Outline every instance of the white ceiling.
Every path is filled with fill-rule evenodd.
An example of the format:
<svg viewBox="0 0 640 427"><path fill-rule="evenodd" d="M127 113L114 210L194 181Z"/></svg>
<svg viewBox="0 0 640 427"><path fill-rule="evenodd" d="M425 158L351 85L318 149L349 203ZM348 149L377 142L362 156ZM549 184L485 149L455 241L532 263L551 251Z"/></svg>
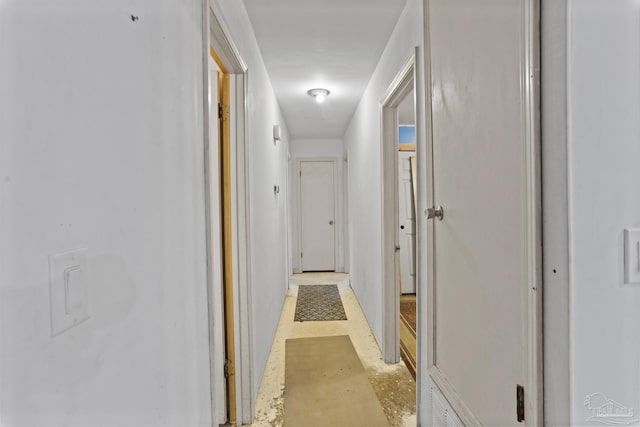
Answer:
<svg viewBox="0 0 640 427"><path fill-rule="evenodd" d="M244 0L260 48L291 137L297 139L310 138L342 138L358 103L403 8L407 0ZM306 93L309 89L317 87L326 88L332 92L322 105L317 103Z"/></svg>

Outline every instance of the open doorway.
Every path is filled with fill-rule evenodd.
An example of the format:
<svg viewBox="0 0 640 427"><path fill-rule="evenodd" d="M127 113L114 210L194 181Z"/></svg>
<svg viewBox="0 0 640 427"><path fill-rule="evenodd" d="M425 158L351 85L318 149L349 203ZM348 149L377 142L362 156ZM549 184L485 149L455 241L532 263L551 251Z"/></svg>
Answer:
<svg viewBox="0 0 640 427"><path fill-rule="evenodd" d="M397 363L402 358L413 376L416 377L417 357L417 324L418 314L416 299L419 289L416 282L417 250L416 243L417 192L416 147L416 70L414 54L396 76L382 100L382 196L383 205L382 220L383 252L382 267L383 289L383 357L386 363Z"/></svg>
<svg viewBox="0 0 640 427"><path fill-rule="evenodd" d="M205 82L205 129L207 248L208 258L208 289L212 418L219 424L245 424L251 422L254 411L254 400L252 363L250 303L250 245L249 224L246 131L246 66L234 44L215 4L210 4L206 13L209 31L205 36Z"/></svg>
<svg viewBox="0 0 640 427"><path fill-rule="evenodd" d="M416 132L415 93L413 88L400 103L397 108L398 126L398 200L399 256L400 308L400 356L416 380L417 354L416 338L417 334L416 264L417 266L416 249L417 188L416 153Z"/></svg>

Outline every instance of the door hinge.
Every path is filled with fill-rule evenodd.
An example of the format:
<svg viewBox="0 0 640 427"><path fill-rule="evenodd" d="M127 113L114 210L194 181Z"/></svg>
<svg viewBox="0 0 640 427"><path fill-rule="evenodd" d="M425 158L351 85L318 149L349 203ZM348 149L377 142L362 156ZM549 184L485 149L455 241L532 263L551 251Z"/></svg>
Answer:
<svg viewBox="0 0 640 427"><path fill-rule="evenodd" d="M235 370L234 366L232 362L228 360L225 360L224 365L224 372L225 378L229 378L231 376L235 375Z"/></svg>
<svg viewBox="0 0 640 427"><path fill-rule="evenodd" d="M224 115L224 107L222 103L218 103L218 117L220 120L223 119Z"/></svg>
<svg viewBox="0 0 640 427"><path fill-rule="evenodd" d="M517 385L516 391L517 407L517 421L522 423L525 419L525 397L524 387L521 385Z"/></svg>
<svg viewBox="0 0 640 427"><path fill-rule="evenodd" d="M303 253L302 251L300 256L301 256L302 259L303 255Z"/></svg>

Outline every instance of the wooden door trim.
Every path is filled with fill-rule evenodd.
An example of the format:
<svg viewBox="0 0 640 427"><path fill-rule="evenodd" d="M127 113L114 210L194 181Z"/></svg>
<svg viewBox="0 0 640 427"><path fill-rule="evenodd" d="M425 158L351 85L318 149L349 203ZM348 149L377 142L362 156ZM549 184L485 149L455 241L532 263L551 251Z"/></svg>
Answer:
<svg viewBox="0 0 640 427"><path fill-rule="evenodd" d="M400 297L398 275L399 271L398 262L398 256L395 248L399 246L399 237L398 226L399 221L398 206L398 120L396 111L400 103L411 90L415 91L417 79L416 67L417 47L391 82L380 101L381 144L380 153L381 175L381 243L382 313L382 346L383 360L387 363L396 363L400 360L399 313ZM419 257L419 248L416 246L416 261ZM418 232L418 226L416 217L416 237ZM414 95L414 112L417 110ZM416 132L418 127L416 123Z"/></svg>
<svg viewBox="0 0 640 427"><path fill-rule="evenodd" d="M543 341L542 272L542 213L541 209L542 193L540 98L540 0L525 0L525 47L521 59L525 65L522 79L525 97L525 154L522 160L525 168L526 184L523 202L526 206L524 220L527 225L525 240L526 244L527 285L528 327L526 340L528 360L525 400L525 425L541 425L544 419L543 396ZM465 425L480 425L479 421L467 407L437 367L436 355L435 260L435 232L434 221L428 221L427 226L427 341L427 369L431 378ZM431 99L432 101L429 20L429 0L425 0L424 5L425 30L424 34L425 58L425 93L427 118L430 122L427 128L432 129ZM427 206L435 206L434 194L433 157L433 136L430 130L427 134L427 156L431 171L427 176Z"/></svg>
<svg viewBox="0 0 640 427"><path fill-rule="evenodd" d="M337 157L301 157L296 159L297 189L297 240L297 249L298 268L300 272L303 272L303 267L301 254L302 250L302 223L301 219L302 215L302 199L301 170L301 164L304 162L333 162L333 176L334 187L333 191L334 205L334 270L337 271L338 263L338 248L337 229L343 225L338 224L338 193Z"/></svg>

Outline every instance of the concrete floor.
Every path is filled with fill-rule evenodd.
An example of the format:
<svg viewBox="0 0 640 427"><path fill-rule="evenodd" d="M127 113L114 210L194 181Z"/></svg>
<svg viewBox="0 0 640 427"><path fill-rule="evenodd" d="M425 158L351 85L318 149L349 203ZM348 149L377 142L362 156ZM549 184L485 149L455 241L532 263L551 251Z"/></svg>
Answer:
<svg viewBox="0 0 640 427"><path fill-rule="evenodd" d="M416 384L403 362L393 365L384 364L381 353L355 295L349 286L348 275L333 273L308 273L294 275L290 282L290 289L287 295L270 355L266 367L256 402L256 417L250 427L283 426L284 416L283 398L285 363L285 339L290 338L341 335L349 335L391 425L395 427L416 427ZM348 321L308 322L293 322L298 286L309 284L338 284Z"/></svg>

